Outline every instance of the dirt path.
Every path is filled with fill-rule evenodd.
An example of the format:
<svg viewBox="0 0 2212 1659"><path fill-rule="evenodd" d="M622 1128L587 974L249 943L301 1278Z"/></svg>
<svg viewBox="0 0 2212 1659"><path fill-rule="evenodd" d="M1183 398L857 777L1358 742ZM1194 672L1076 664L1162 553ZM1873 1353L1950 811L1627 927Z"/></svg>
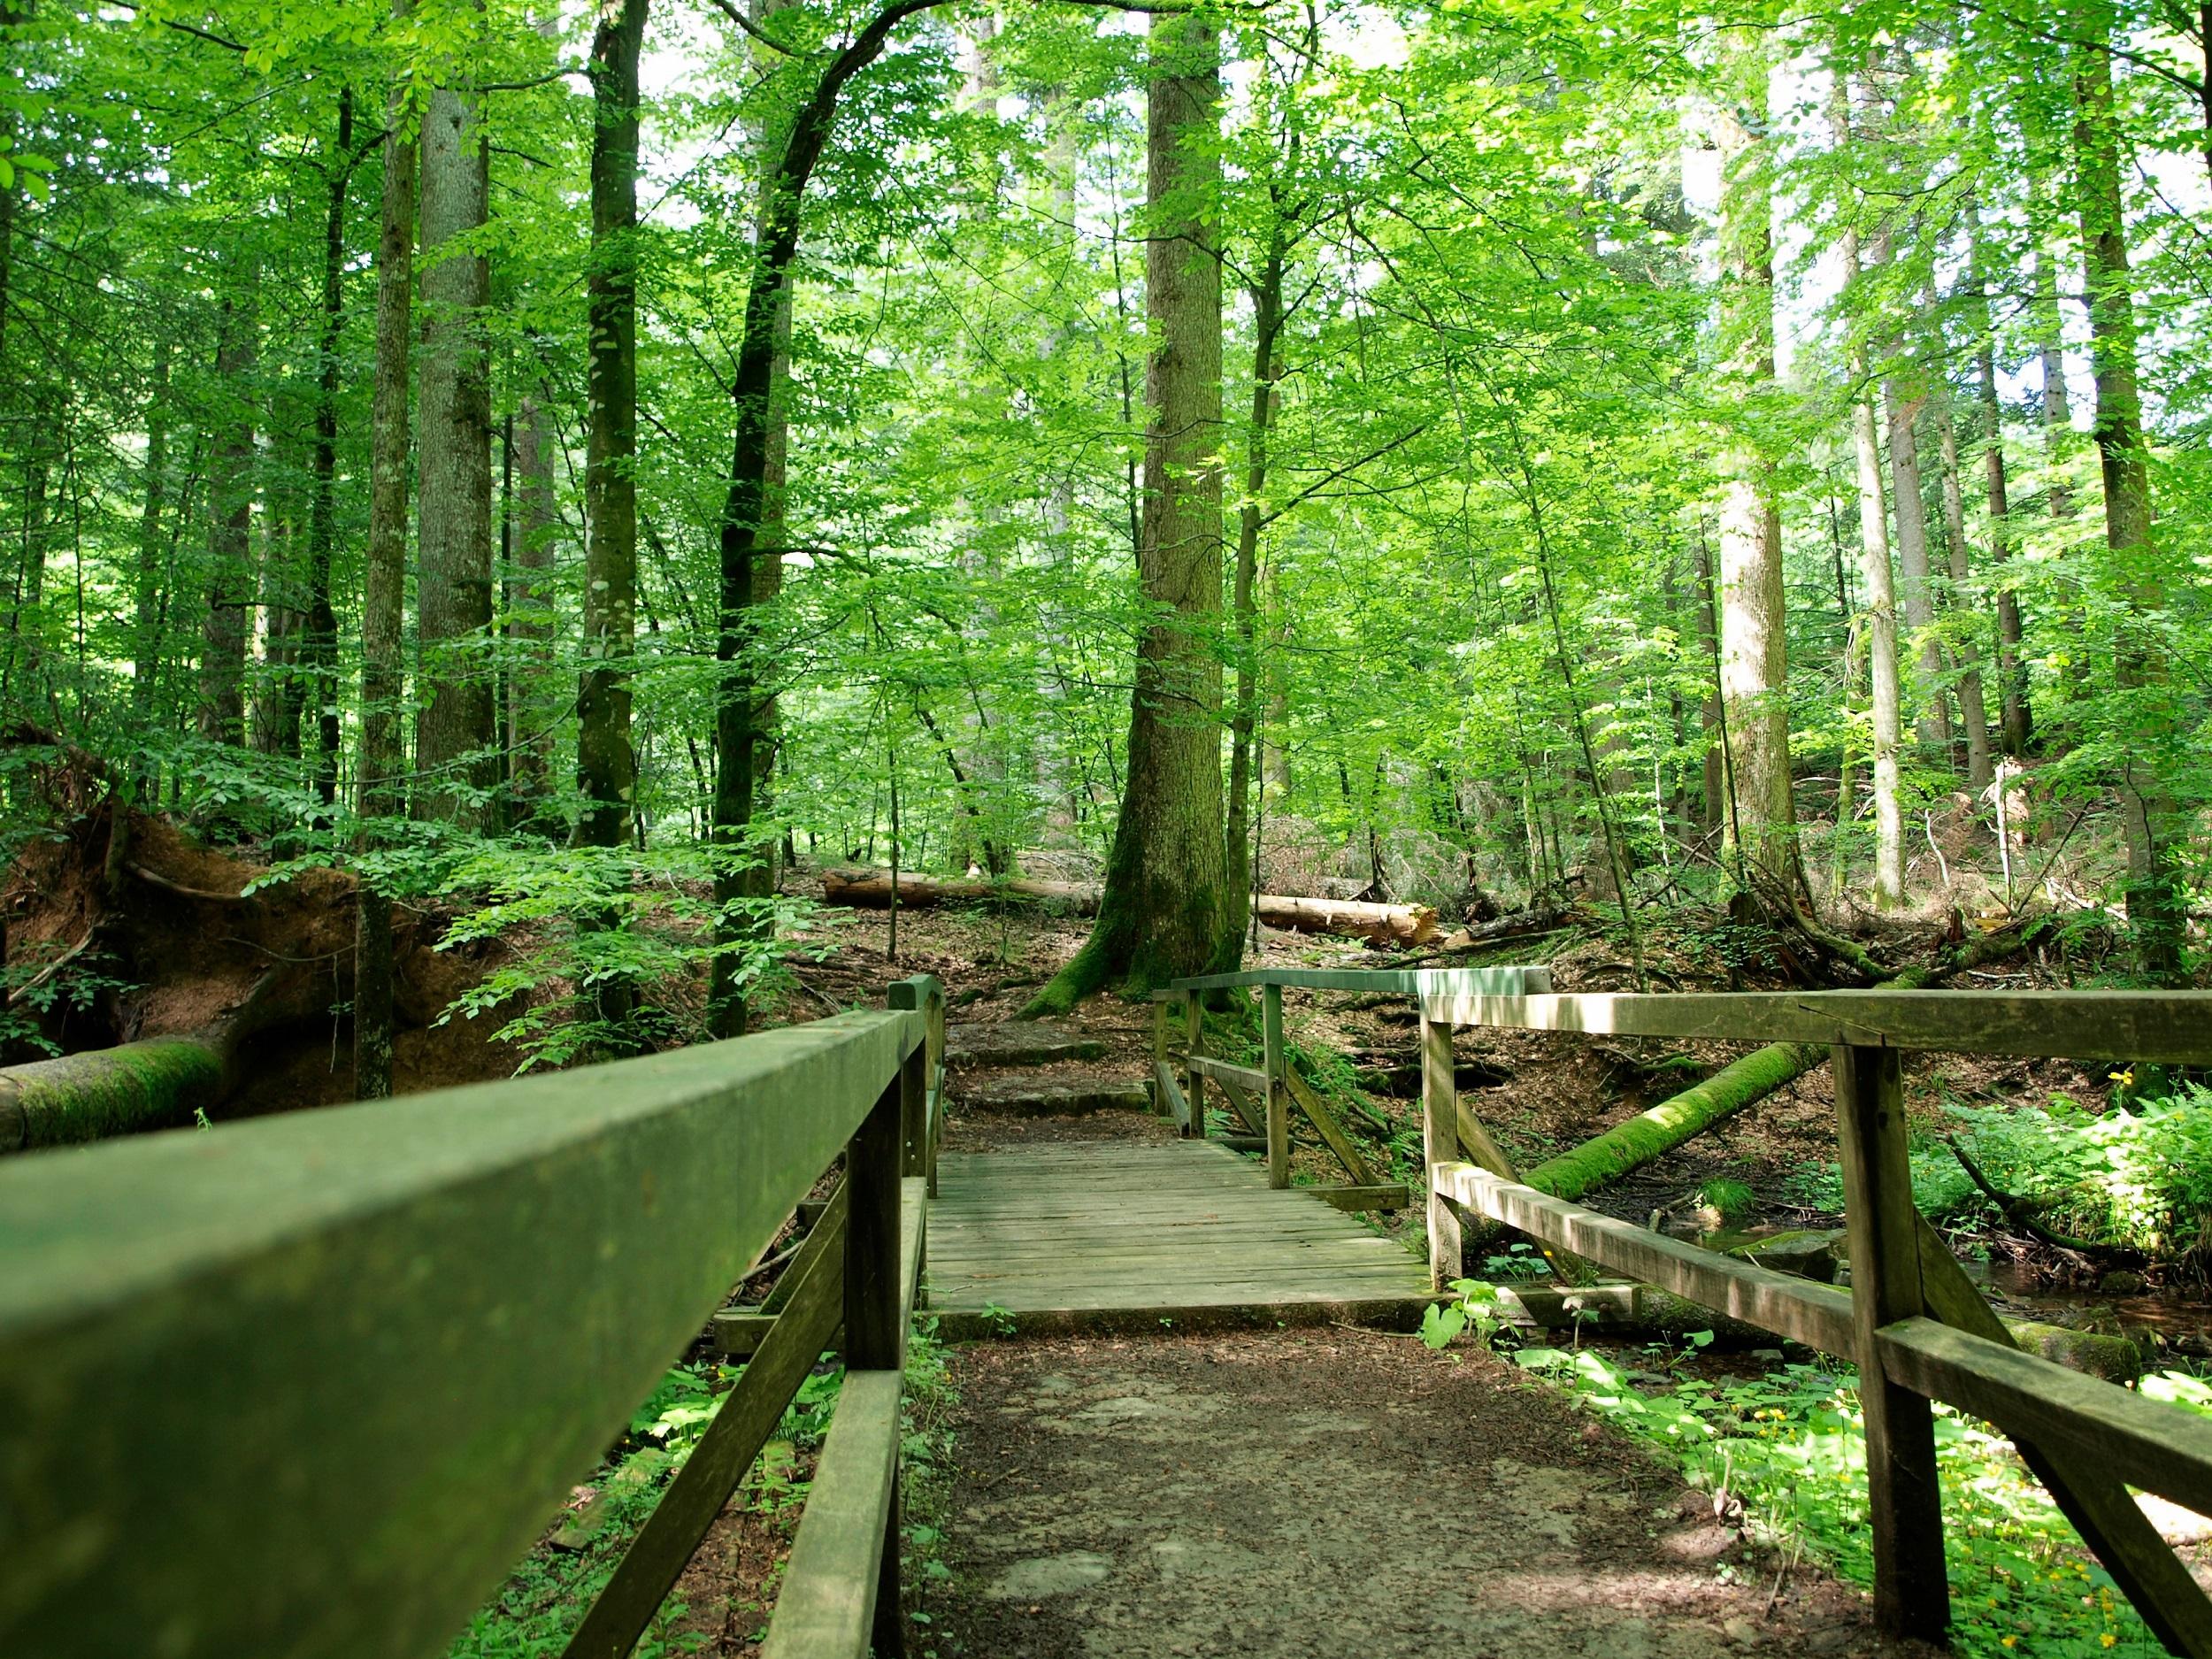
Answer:
<svg viewBox="0 0 2212 1659"><path fill-rule="evenodd" d="M915 1651L995 1659L1173 1655L1435 1655L1439 1659L1703 1659L1704 1655L1851 1655L1875 1647L1863 1597L1801 1569L1768 1607L1775 1570L1713 1520L1710 1500L1549 1391L1479 1353L1434 1355L1410 1340L1336 1328L1269 1334L982 1344L957 1354L956 1475L944 1532L952 1578L926 1591Z"/></svg>

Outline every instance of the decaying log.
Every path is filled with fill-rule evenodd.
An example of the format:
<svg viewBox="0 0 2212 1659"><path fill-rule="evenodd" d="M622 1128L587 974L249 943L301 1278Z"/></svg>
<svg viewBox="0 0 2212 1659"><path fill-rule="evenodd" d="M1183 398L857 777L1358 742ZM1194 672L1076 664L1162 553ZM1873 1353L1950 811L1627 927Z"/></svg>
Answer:
<svg viewBox="0 0 2212 1659"><path fill-rule="evenodd" d="M1263 894L1256 903L1262 923L1280 929L1366 939L1372 943L1410 947L1428 943L1438 933L1435 913L1429 907ZM1095 913L1101 893L1098 884L1045 881L1017 878L996 881L942 879L901 872L896 887L901 907L925 908L949 902L1036 901L1061 902L1078 915ZM888 908L892 896L892 882L887 871L832 868L823 873L825 901L856 908Z"/></svg>
<svg viewBox="0 0 2212 1659"><path fill-rule="evenodd" d="M224 1100L239 1082L237 1058L242 1046L279 1013L269 994L280 972L273 969L258 982L242 1002L195 1033L154 1038L0 1070L0 1154L83 1142L119 1134L183 1125Z"/></svg>

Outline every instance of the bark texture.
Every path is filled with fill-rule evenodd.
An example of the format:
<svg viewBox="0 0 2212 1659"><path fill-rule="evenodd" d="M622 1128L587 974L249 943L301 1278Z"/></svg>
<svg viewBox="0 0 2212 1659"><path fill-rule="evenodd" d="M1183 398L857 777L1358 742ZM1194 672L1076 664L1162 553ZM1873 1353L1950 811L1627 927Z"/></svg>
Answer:
<svg viewBox="0 0 2212 1659"><path fill-rule="evenodd" d="M582 622L586 661L579 695L578 779L583 803L575 837L580 845L611 847L626 841L634 810L635 764L631 735L631 676L634 647L637 564L635 329L639 63L648 0L603 0L590 58L595 121L591 157L592 246L587 280L588 396L587 567Z"/></svg>
<svg viewBox="0 0 2212 1659"><path fill-rule="evenodd" d="M1768 58L1763 47L1740 54L1741 115L1724 114L1721 121L1724 372L1744 414L1720 461L1724 484L1718 527L1719 678L1732 795L1724 836L1770 902L1809 902L1795 828L1790 760L1781 526L1773 464L1749 421L1751 410L1775 381L1771 204L1762 134L1767 123Z"/></svg>
<svg viewBox="0 0 2212 1659"><path fill-rule="evenodd" d="M1151 611L1138 645L1124 792L1098 920L1081 951L1031 1003L1029 1013L1064 1010L1112 979L1135 994L1203 969L1218 946L1225 878L1220 754L1221 665L1213 638L1222 602L1221 284L1218 238L1220 52L1215 25L1202 17L1159 12L1149 22L1147 302L1151 341L1146 372L1147 429L1140 558L1140 579Z"/></svg>
<svg viewBox="0 0 2212 1659"><path fill-rule="evenodd" d="M2128 611L2116 626L2115 677L2131 712L2131 740L2116 780L2127 854L2126 897L2139 972L2154 983L2179 983L2186 903L2174 868L2173 845L2181 826L2163 772L2175 740L2173 709L2165 690L2167 666L2153 619L2164 603L2153 539L2152 503L2138 381L2136 332L2121 185L2121 160L2108 39L2113 22L2108 8L2097 4L2086 14L2095 21L2097 43L2079 49L2076 61L2077 122L2074 136L2096 392L2095 428L2105 498L2107 543Z"/></svg>
<svg viewBox="0 0 2212 1659"><path fill-rule="evenodd" d="M404 760L399 710L403 690L402 635L406 580L409 431L409 349L411 329L416 156L404 96L397 94L388 104L380 232L376 257L375 367L373 393L371 499L362 620L362 710L357 792L365 849L374 846L378 824L402 812ZM357 911L354 1017L355 1094L361 1099L385 1099L391 1091L395 966L391 906L388 896L365 878L360 886Z"/></svg>
<svg viewBox="0 0 2212 1659"><path fill-rule="evenodd" d="M253 386L257 363L258 316L253 297L258 273L250 260L237 274L237 288L222 301L216 370L226 401L214 453L210 500L209 570L205 595L198 718L199 735L211 741L235 745L244 739L244 672L254 583L250 557L256 423Z"/></svg>
<svg viewBox="0 0 2212 1659"><path fill-rule="evenodd" d="M482 318L490 300L488 260L463 244L482 228L488 215L488 156L477 104L461 90L434 91L422 123L420 238L426 262L421 277L423 349L419 388L418 607L419 672L415 815L473 828L485 820L483 808L472 795L495 783L493 680L488 665L492 575L491 421L488 355Z"/></svg>

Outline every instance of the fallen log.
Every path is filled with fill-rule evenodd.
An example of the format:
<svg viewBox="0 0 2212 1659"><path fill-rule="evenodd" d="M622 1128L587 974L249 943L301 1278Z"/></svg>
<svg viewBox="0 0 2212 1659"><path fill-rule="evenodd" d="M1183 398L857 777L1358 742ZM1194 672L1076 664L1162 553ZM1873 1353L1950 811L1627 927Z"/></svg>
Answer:
<svg viewBox="0 0 2212 1659"><path fill-rule="evenodd" d="M1778 1041L1747 1054L1704 1081L1652 1107L1598 1136L1525 1172L1525 1183L1552 1196L1571 1200L1655 1160L1735 1114L1761 1101L1831 1057L1828 1048L1819 1045ZM1924 989L1940 978L2008 953L2019 944L2016 935L1995 934L1964 944L1944 962L1894 973L1886 981L1893 989Z"/></svg>
<svg viewBox="0 0 2212 1659"><path fill-rule="evenodd" d="M103 1049L51 1058L0 1070L0 1155L78 1143L119 1134L180 1126L224 1101L239 1082L238 1053L245 1041L280 1016L269 994L280 973L272 969L241 1003L196 1032L147 1039Z"/></svg>
<svg viewBox="0 0 2212 1659"><path fill-rule="evenodd" d="M1279 929L1363 938L1375 944L1414 947L1430 942L1438 932L1435 912L1426 906L1262 894L1256 908L1263 924ZM1100 885L1011 878L995 881L940 879L901 872L896 885L897 902L902 908L930 908L942 903L1030 901L1059 902L1079 915L1095 913L1101 893ZM856 908L888 909L894 888L888 872L846 868L823 872L824 896L826 902Z"/></svg>

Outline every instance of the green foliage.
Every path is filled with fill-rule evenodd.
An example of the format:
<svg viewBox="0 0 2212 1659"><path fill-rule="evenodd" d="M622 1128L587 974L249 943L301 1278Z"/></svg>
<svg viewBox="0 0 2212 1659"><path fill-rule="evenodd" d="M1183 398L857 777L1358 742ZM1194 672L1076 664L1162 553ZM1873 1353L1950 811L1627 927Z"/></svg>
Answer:
<svg viewBox="0 0 2212 1659"><path fill-rule="evenodd" d="M2139 1101L2133 1111L2116 1106L2095 1115L2064 1095L2053 1095L2047 1107L1946 1103L1945 1114L1957 1127L1960 1142L1999 1189L2033 1203L2052 1230L2142 1252L2152 1258L2202 1271L2212 1254L2212 1090L2191 1083L2169 1098ZM1940 1138L1916 1141L1909 1155L1916 1204L1929 1218L1960 1226L2000 1223L2001 1215ZM1798 1171L1788 1188L1798 1201L1829 1212L1842 1210L1841 1180L1835 1164L1819 1164Z"/></svg>

